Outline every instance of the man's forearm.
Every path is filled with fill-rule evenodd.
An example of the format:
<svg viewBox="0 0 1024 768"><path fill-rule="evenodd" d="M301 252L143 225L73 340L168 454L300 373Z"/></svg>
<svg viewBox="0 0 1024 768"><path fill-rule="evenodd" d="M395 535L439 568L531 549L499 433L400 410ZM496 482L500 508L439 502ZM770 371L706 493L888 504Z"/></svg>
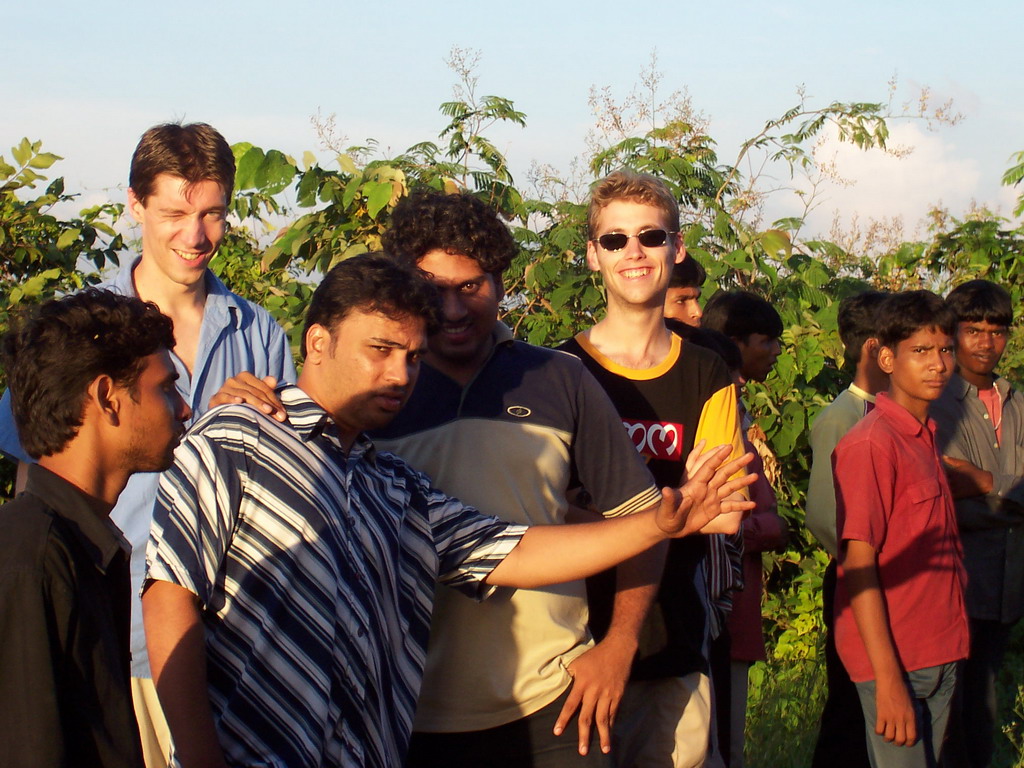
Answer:
<svg viewBox="0 0 1024 768"><path fill-rule="evenodd" d="M863 541L845 541L846 549L843 561L844 577L854 619L877 680L890 681L897 678L902 679L902 670L895 649L879 584L875 550Z"/></svg>
<svg viewBox="0 0 1024 768"><path fill-rule="evenodd" d="M656 524L654 511L649 509L633 515L598 522L569 525L534 526L528 529L520 542L486 579L489 584L522 588L532 588L581 579L612 567L627 559L644 552L665 539L665 535Z"/></svg>
<svg viewBox="0 0 1024 768"><path fill-rule="evenodd" d="M190 592L169 582L153 581L147 585L142 601L149 659L157 692L175 745L175 754L183 768L221 767L225 765L214 725L207 687L205 637L196 597Z"/></svg>
<svg viewBox="0 0 1024 768"><path fill-rule="evenodd" d="M668 549L668 543L664 542L620 564L616 570L616 590L611 621L605 638L630 644L635 648L642 625L658 592Z"/></svg>

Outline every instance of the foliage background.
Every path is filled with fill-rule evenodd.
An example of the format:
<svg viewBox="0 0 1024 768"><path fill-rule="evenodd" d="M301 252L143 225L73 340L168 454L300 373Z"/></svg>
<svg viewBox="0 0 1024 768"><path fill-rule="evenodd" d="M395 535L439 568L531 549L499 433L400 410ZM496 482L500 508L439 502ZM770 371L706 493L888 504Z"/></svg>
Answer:
<svg viewBox="0 0 1024 768"><path fill-rule="evenodd" d="M763 222L765 196L772 193L759 172L743 174L738 168L760 168L809 181L812 192L801 200L805 213L815 206L814 191L827 174L813 149L820 136L830 133L861 148L886 148L890 123L915 119L950 120L948 105L922 105L917 113L894 113L888 103L798 103L745 141L731 165L721 162L702 116L679 93L659 102L654 69L643 74L644 95L617 103L604 93L592 99L597 121L583 159L565 175L536 165L525 185L515 184L504 156L486 135L497 124L523 126L527 117L507 98L479 94L471 62L454 58L459 80L452 100L441 105L440 135L387 158L372 144L340 147L328 120L319 124L324 144L334 150L335 166L324 169L309 152L301 160L242 142L234 146L238 169L231 230L211 266L232 289L267 308L289 333L296 350L303 312L318 276L340 260L378 247L392 207L412 188L423 185L450 192L469 190L502 212L521 246L520 254L506 275L505 319L520 337L538 344L553 344L594 323L605 302L599 280L585 266L585 201L589 182L622 165L664 178L683 206L686 248L709 272L704 294L740 286L765 296L784 320L783 353L771 378L746 393L757 425L778 461L767 468L793 535L785 552L764 554L767 583L764 612L771 659L752 670L748 738L749 766L808 766L822 700L820 579L827 559L802 524L809 465L808 430L818 411L849 383L836 330L837 301L864 288L927 287L942 293L963 280L983 277L1003 284L1021 301L1024 227L985 211L933 211L925 239L907 242L889 237L878 222L823 238L803 236L804 217ZM48 297L93 283L134 245L123 229L121 204L104 204L65 218L55 214L74 200L60 177L48 182L44 173L61 159L27 138L0 159L0 331L9 325L13 314ZM1023 766L1024 639L1018 631L1001 682L1004 740L1000 742L997 766ZM1015 326L1001 371L1012 381L1024 382L1024 334ZM1003 182L1015 186L1024 178L1024 152L1013 156ZM11 495L12 467L2 462L0 495ZM1024 196L1014 215L1024 212Z"/></svg>

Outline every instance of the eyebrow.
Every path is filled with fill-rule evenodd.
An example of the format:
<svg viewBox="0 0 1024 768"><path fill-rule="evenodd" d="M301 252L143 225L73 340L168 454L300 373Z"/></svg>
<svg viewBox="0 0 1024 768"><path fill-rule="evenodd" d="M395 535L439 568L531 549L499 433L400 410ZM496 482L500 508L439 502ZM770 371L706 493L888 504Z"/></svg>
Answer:
<svg viewBox="0 0 1024 768"><path fill-rule="evenodd" d="M456 287L470 283L481 284L488 278L486 273L476 276L464 279L450 280L444 280L429 272L429 281L437 287L447 288Z"/></svg>

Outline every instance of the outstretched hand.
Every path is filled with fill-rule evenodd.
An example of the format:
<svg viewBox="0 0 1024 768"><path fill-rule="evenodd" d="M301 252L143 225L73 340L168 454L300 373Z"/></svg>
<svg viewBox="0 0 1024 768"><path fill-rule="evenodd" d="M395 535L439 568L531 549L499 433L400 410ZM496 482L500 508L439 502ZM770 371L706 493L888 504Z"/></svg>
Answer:
<svg viewBox="0 0 1024 768"><path fill-rule="evenodd" d="M754 482L758 476L754 473L732 478L737 472L753 460L753 454L749 452L734 460L725 462L732 450L732 445L723 445L709 451L704 451L705 441L701 439L687 458L686 467L687 482L678 489L663 488L661 503L656 514L656 521L660 529L671 537L678 538L698 532L721 514L748 511L754 508L754 502L733 494Z"/></svg>
<svg viewBox="0 0 1024 768"><path fill-rule="evenodd" d="M262 412L280 422L285 422L287 418L284 408L275 391L277 379L270 376L260 379L249 372L242 372L226 381L215 395L210 399L209 408L226 404L246 404Z"/></svg>

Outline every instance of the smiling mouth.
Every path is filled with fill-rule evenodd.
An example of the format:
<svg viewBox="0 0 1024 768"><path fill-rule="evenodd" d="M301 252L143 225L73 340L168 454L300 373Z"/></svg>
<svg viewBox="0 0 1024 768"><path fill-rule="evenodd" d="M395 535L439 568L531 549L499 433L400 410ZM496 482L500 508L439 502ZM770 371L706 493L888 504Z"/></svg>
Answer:
<svg viewBox="0 0 1024 768"><path fill-rule="evenodd" d="M171 249L181 260L191 263L195 263L204 260L209 255L209 251L197 252L188 252L175 249Z"/></svg>
<svg viewBox="0 0 1024 768"><path fill-rule="evenodd" d="M646 276L652 272L652 269L647 267L640 267L636 268L632 268L623 270L619 273L626 279L638 279Z"/></svg>
<svg viewBox="0 0 1024 768"><path fill-rule="evenodd" d="M443 324L441 327L441 333L450 336L459 336L467 333L472 329L472 324L469 320L458 324Z"/></svg>

